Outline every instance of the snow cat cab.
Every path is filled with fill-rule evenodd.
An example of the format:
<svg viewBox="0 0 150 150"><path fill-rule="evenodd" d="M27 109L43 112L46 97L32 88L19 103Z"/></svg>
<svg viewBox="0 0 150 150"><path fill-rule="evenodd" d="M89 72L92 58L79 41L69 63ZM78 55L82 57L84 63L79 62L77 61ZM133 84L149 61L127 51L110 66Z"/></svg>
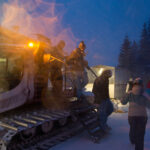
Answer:
<svg viewBox="0 0 150 150"><path fill-rule="evenodd" d="M29 61L25 61L25 53L29 53L28 51L20 47L16 46L15 46L1 45L0 48L0 113L16 108L24 104L28 100L32 99L33 97L34 92L33 81L34 81L33 68L34 63L33 62L33 58L28 60ZM30 56L32 57L31 53ZM30 94L29 92L30 90Z"/></svg>

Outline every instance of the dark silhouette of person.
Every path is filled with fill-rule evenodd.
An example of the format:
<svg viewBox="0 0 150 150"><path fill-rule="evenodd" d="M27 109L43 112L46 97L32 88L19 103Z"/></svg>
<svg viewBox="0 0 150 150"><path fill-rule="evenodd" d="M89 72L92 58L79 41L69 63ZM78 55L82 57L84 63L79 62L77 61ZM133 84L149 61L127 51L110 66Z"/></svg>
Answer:
<svg viewBox="0 0 150 150"><path fill-rule="evenodd" d="M86 67L88 67L88 63L85 59L86 54L85 52L86 46L82 40L79 44L78 48L74 49L68 58L67 59L67 63L70 67L71 73L72 71L73 79L73 83L76 89L77 93L77 97L80 97L82 94L82 90L84 87L88 82L87 72L85 70Z"/></svg>
<svg viewBox="0 0 150 150"><path fill-rule="evenodd" d="M109 91L109 79L112 75L112 74L111 70L105 70L100 76L95 79L93 86L92 92L94 93L95 103L98 107L98 111L100 115L100 122L102 130L107 132L110 128L107 124L107 120L109 116L110 116L113 111L113 106L110 100Z"/></svg>

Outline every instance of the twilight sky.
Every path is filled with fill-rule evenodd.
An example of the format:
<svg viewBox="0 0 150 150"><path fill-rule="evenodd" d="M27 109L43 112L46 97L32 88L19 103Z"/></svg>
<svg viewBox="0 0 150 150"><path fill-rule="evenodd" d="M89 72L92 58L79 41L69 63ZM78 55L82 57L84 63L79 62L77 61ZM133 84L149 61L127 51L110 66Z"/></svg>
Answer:
<svg viewBox="0 0 150 150"><path fill-rule="evenodd" d="M56 4L55 12L61 17L61 24L62 28L69 28L73 34L76 39L76 46L80 40L84 40L87 46L88 55L87 56L90 65L95 65L99 64L108 65L113 65L113 66L117 65L119 49L123 39L126 34L128 34L131 40L139 40L141 30L144 22L149 20L150 16L150 0L54 0L37 0L40 1L55 2ZM42 4L36 11L39 13L42 11ZM2 3L7 1L5 0L1 0ZM19 1L23 1L25 0L21 0ZM6 11L4 10L2 13ZM31 1L27 0L26 1Z"/></svg>

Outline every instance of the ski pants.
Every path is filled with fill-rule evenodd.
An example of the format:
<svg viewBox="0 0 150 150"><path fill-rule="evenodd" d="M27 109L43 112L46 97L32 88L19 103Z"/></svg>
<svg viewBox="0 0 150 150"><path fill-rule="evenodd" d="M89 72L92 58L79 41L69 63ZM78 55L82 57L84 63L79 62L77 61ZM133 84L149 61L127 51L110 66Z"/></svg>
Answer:
<svg viewBox="0 0 150 150"><path fill-rule="evenodd" d="M131 117L133 116L129 116L128 119L130 127L129 137L132 144L135 144L135 150L144 150L144 138L146 127L147 121L147 117L135 116Z"/></svg>
<svg viewBox="0 0 150 150"><path fill-rule="evenodd" d="M105 99L107 100L103 100L100 105L98 110L99 112L100 117L99 115L100 119L100 124L103 130L105 130L106 126L107 126L107 122L108 118L112 113L114 110L112 102L111 103L110 99Z"/></svg>

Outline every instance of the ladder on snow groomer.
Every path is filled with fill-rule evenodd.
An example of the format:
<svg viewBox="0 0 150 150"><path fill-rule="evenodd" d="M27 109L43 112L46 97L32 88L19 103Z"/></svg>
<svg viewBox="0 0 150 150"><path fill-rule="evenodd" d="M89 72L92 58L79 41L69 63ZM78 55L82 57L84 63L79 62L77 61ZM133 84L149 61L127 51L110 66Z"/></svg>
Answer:
<svg viewBox="0 0 150 150"><path fill-rule="evenodd" d="M99 118L96 107L92 106L91 105L90 109L88 109L85 113L85 114L80 115L79 113L78 118L78 119L83 126L84 128L88 133L90 135L91 139L94 143L99 143L100 139L104 136L104 134L101 129ZM77 111L76 109L75 113L77 114L78 109Z"/></svg>

